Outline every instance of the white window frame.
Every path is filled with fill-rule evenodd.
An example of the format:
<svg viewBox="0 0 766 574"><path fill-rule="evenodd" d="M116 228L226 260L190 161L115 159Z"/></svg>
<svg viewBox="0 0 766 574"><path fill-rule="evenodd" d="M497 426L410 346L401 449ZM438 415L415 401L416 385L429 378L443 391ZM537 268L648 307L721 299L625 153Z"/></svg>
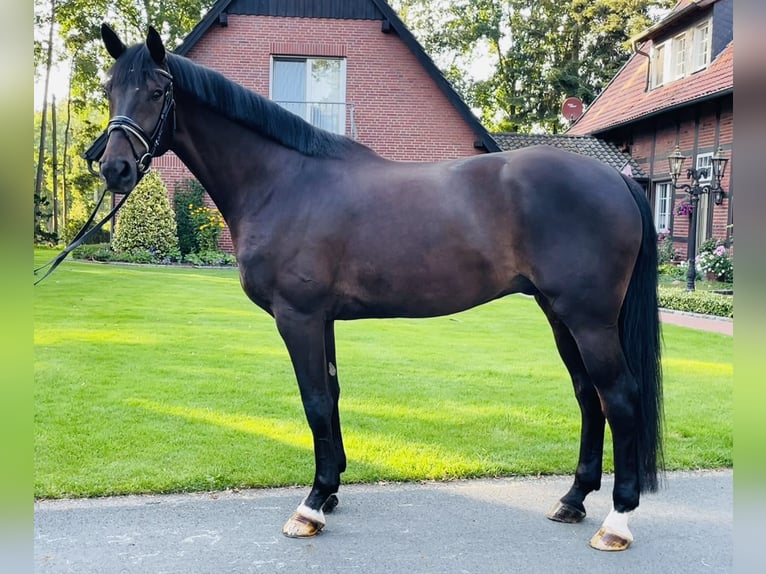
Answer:
<svg viewBox="0 0 766 574"><path fill-rule="evenodd" d="M713 152L707 152L698 154L695 159L695 168L698 170L703 168L707 168L707 176L704 178L700 178L700 183L707 183L711 182L712 178L712 162Z"/></svg>
<svg viewBox="0 0 766 574"><path fill-rule="evenodd" d="M342 57L297 56L275 54L271 56L269 75L269 86L270 98L273 99L274 74L275 61L290 61L301 62L305 63L306 83L307 92L310 83L311 69L310 62L331 60L340 62L340 72L339 101L335 102L326 102L327 104L338 105L342 106L342 112L338 116L338 123L332 131L340 134L345 135L347 127L346 99L347 63L346 58ZM306 102L305 112L299 114L307 121L313 124L312 119L312 110L311 101L302 100ZM291 111L297 111L291 108Z"/></svg>
<svg viewBox="0 0 766 574"><path fill-rule="evenodd" d="M668 42L664 42L653 47L650 63L652 68L651 79L653 88L662 86L665 82L665 78L667 78L666 69L668 66L669 61L668 54Z"/></svg>
<svg viewBox="0 0 766 574"><path fill-rule="evenodd" d="M710 64L711 42L711 20L707 20L697 25L692 29L692 36L691 65L690 67L692 73L706 68Z"/></svg>
<svg viewBox="0 0 766 574"><path fill-rule="evenodd" d="M712 20L708 19L668 39L653 46L650 59L650 90L666 85L672 81L686 77L709 66L711 58L712 32Z"/></svg>
<svg viewBox="0 0 766 574"><path fill-rule="evenodd" d="M687 57L688 53L687 48L687 34L685 32L675 36L670 43L671 51L671 73L670 78L675 79L679 79L686 76L687 62Z"/></svg>
<svg viewBox="0 0 766 574"><path fill-rule="evenodd" d="M670 181L655 183L654 219L657 233L666 231L671 228L671 218L674 201L674 189Z"/></svg>
<svg viewBox="0 0 766 574"><path fill-rule="evenodd" d="M711 197L709 193L700 195L698 203L697 244L698 246L708 239L708 229L709 225ZM699 180L700 184L704 185L709 183L712 179L712 168L711 159L714 152L698 153L695 159L695 169L707 168L707 176Z"/></svg>

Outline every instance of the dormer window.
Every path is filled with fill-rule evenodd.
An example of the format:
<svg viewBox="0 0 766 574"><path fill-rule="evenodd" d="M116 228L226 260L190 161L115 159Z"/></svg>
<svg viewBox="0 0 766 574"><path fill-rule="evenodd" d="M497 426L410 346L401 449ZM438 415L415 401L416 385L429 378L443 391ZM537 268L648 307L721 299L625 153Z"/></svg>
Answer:
<svg viewBox="0 0 766 574"><path fill-rule="evenodd" d="M704 68L708 65L710 58L710 21L708 20L695 27L693 31L693 72Z"/></svg>
<svg viewBox="0 0 766 574"><path fill-rule="evenodd" d="M711 24L710 20L706 20L663 42L655 44L652 50L650 65L651 69L650 80L650 88L653 89L667 84L672 81L685 77L708 66L710 62L710 34Z"/></svg>
<svg viewBox="0 0 766 574"><path fill-rule="evenodd" d="M674 37L671 44L672 48L672 79L676 79L683 78L686 74L686 59L687 55L686 44L686 34L684 33Z"/></svg>

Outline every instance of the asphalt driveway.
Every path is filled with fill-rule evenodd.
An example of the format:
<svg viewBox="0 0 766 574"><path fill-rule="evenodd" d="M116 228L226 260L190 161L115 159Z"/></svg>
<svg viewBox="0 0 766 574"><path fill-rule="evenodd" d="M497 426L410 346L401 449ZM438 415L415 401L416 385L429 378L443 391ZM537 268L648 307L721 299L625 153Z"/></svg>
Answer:
<svg viewBox="0 0 766 574"><path fill-rule="evenodd" d="M586 544L610 508L612 477L605 477L604 488L587 499L588 516L580 525L555 524L544 517L550 505L570 486L571 477L472 480L441 483L354 485L342 486L339 507L328 518L328 525L317 538L303 540L287 539L280 534L282 524L308 490L292 488L181 495L138 496L77 500L39 501L35 504L34 570L39 573L114 574L240 574L262 572L361 572L366 574L477 573L601 573L731 573L733 556L733 496L731 470L669 473L663 490L645 497L630 524L636 540L626 553L601 553Z"/></svg>

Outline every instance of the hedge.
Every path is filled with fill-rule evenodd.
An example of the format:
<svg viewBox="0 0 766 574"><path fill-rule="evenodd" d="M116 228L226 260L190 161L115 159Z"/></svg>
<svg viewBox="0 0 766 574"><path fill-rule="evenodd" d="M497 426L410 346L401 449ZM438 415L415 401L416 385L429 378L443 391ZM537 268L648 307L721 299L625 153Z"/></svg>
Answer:
<svg viewBox="0 0 766 574"><path fill-rule="evenodd" d="M666 309L733 318L733 296L729 296L705 291L695 291L691 292L679 289L671 289L661 288L658 290L659 298L659 306Z"/></svg>

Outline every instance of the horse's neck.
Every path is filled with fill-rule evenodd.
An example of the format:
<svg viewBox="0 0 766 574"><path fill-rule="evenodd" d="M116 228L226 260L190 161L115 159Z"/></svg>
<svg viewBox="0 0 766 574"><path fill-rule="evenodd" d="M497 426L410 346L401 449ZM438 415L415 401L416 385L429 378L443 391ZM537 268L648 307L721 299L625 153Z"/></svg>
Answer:
<svg viewBox="0 0 766 574"><path fill-rule="evenodd" d="M239 125L218 113L188 98L178 102L176 135L172 149L207 191L227 221L234 217L242 202L242 195L247 193L251 206L255 195L268 192L274 185L276 179L284 177L286 165L296 165L298 159L291 157L298 154L249 129Z"/></svg>

